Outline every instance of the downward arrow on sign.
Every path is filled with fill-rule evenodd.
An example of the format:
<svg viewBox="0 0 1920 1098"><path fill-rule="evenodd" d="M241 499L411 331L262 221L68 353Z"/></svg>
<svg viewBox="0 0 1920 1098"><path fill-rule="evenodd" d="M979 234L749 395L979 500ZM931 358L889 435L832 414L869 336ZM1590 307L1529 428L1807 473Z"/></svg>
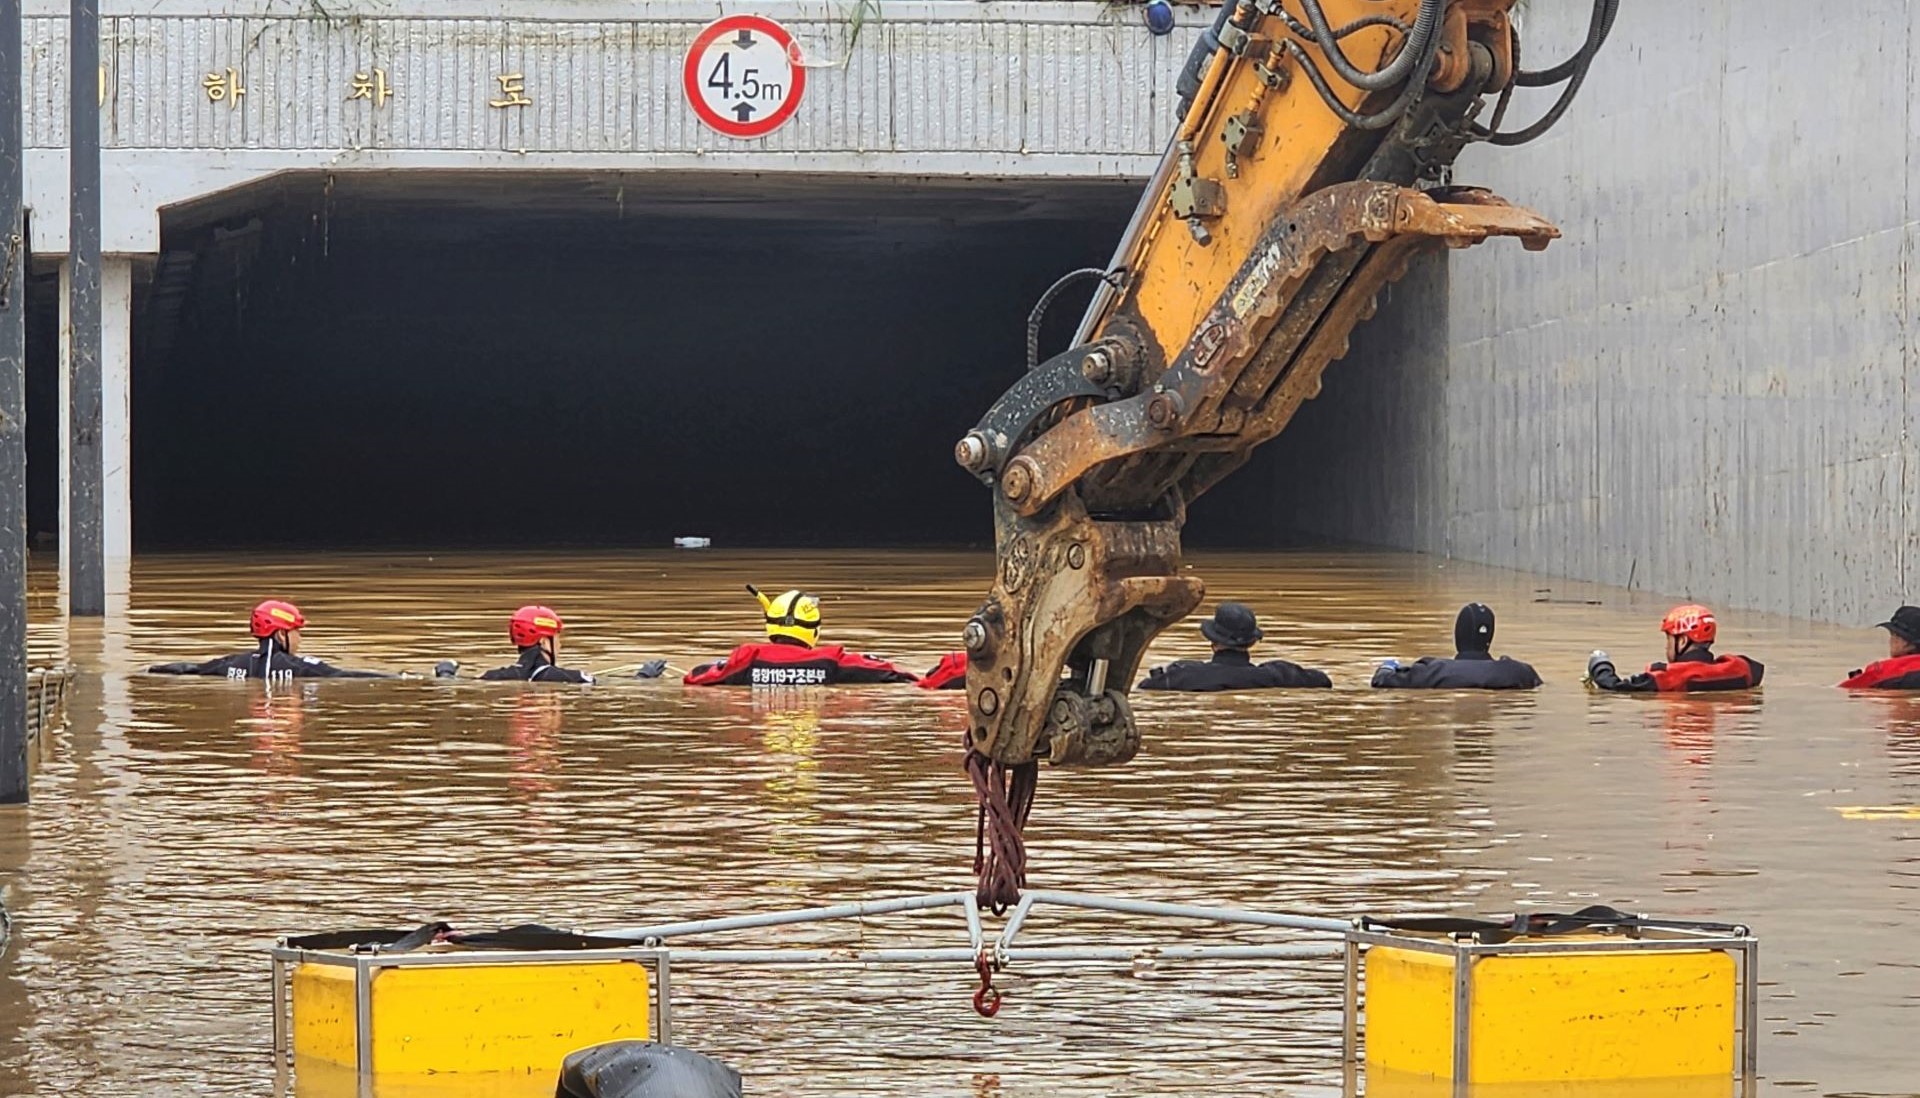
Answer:
<svg viewBox="0 0 1920 1098"><path fill-rule="evenodd" d="M756 108L754 104L747 102L742 102L737 104L732 108L739 122L744 123L750 121Z"/></svg>
<svg viewBox="0 0 1920 1098"><path fill-rule="evenodd" d="M737 31L735 42L736 47L743 49L752 47L754 41L751 30L746 28L742 28Z"/></svg>

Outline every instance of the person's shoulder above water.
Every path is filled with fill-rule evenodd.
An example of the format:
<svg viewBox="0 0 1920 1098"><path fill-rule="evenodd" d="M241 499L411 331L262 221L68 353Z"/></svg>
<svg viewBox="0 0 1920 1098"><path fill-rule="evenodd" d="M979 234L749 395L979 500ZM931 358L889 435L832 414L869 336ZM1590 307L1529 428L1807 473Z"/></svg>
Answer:
<svg viewBox="0 0 1920 1098"><path fill-rule="evenodd" d="M1760 686L1766 668L1756 659L1742 655L1716 655L1711 649L1717 638L1717 620L1709 608L1696 604L1685 604L1668 611L1659 626L1666 643L1665 660L1650 663L1646 671L1629 677L1620 676L1607 652L1596 650L1588 659L1586 682L1601 691L1638 693L1738 691Z"/></svg>
<svg viewBox="0 0 1920 1098"><path fill-rule="evenodd" d="M1211 688L1195 685L1195 678L1206 673L1210 665L1207 661L1191 660L1177 660L1162 666L1150 669L1144 679L1135 688L1139 690L1202 690Z"/></svg>
<svg viewBox="0 0 1920 1098"><path fill-rule="evenodd" d="M315 657L288 654L276 651L273 655L272 670L273 674L289 674L296 678L389 678L400 677L393 673L342 668L327 663Z"/></svg>
<svg viewBox="0 0 1920 1098"><path fill-rule="evenodd" d="M245 678L250 676L250 663L257 658L258 652L243 652L202 661L181 661L152 665L147 670L151 674Z"/></svg>
<svg viewBox="0 0 1920 1098"><path fill-rule="evenodd" d="M1373 675L1370 685L1378 689L1476 689L1488 690L1533 689L1542 685L1542 680L1530 664L1510 657L1495 658L1485 653L1462 652L1453 658L1423 657L1410 664L1402 664L1393 659L1384 660Z"/></svg>
<svg viewBox="0 0 1920 1098"><path fill-rule="evenodd" d="M578 684L593 684L593 675L558 665L560 637L565 628L565 622L556 611L546 605L530 604L519 608L509 618L508 638L518 651L518 658L514 664L487 671L480 676L482 681L518 681Z"/></svg>
<svg viewBox="0 0 1920 1098"><path fill-rule="evenodd" d="M749 584L746 589L758 599L763 613L766 641L739 645L725 659L695 666L681 681L690 686L819 686L845 684L912 683L919 677L879 657L850 651L841 646L818 644L823 618L817 596L795 589L771 598Z"/></svg>
<svg viewBox="0 0 1920 1098"><path fill-rule="evenodd" d="M919 679L918 687L929 690L965 690L968 665L967 653L962 651L945 653L938 663Z"/></svg>
<svg viewBox="0 0 1920 1098"><path fill-rule="evenodd" d="M1301 687L1331 687L1331 679L1323 673L1281 659L1254 664L1249 650L1265 637L1252 610L1241 603L1227 602L1220 604L1212 618L1201 623L1199 629L1215 650L1211 660L1180 660L1151 670L1136 689L1196 692L1208 692Z"/></svg>
<svg viewBox="0 0 1920 1098"><path fill-rule="evenodd" d="M1903 605L1886 621L1876 626L1888 632L1888 658L1871 663L1862 669L1853 671L1839 686L1846 689L1920 690L1920 607Z"/></svg>
<svg viewBox="0 0 1920 1098"><path fill-rule="evenodd" d="M1423 657L1407 665L1395 659L1384 660L1372 676L1370 686L1379 689L1471 689L1494 690L1531 689L1543 684L1532 665L1508 656L1494 657L1490 652L1497 620L1491 608L1479 602L1464 605L1456 616L1454 631L1456 654L1453 658Z"/></svg>
<svg viewBox="0 0 1920 1098"><path fill-rule="evenodd" d="M280 600L267 600L255 606L250 615L249 630L259 643L258 650L221 657L201 663L169 663L150 666L149 673L164 674L218 676L236 679L255 678L392 678L393 673L342 669L311 657L299 655L301 634L307 620L296 605Z"/></svg>
<svg viewBox="0 0 1920 1098"><path fill-rule="evenodd" d="M1326 672L1281 659L1276 659L1259 664L1256 669L1264 675L1266 680L1264 685L1277 688L1331 688L1332 680Z"/></svg>
<svg viewBox="0 0 1920 1098"><path fill-rule="evenodd" d="M789 641L770 641L742 645L734 649L725 659L697 665L683 679L684 684L705 686L722 685L813 686L917 682L919 677L877 656L851 651L839 645L808 646Z"/></svg>

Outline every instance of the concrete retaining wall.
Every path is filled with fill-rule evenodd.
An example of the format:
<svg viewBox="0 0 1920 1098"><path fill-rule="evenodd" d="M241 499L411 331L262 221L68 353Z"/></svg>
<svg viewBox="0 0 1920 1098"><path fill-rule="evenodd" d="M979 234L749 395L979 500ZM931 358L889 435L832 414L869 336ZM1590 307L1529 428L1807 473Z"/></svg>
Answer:
<svg viewBox="0 0 1920 1098"><path fill-rule="evenodd" d="M1914 249L1919 115L1920 12L1901 0L1809 7L1786 0L1702 0L1684 4L1625 3L1614 38L1573 111L1547 139L1522 149L1471 149L1457 174L1555 217L1567 236L1543 256L1487 245L1415 274L1329 376L1325 392L1274 445L1283 468L1314 473L1283 477L1283 517L1310 532L1846 623L1880 620L1894 603L1920 598L1920 468L1916 464ZM1527 56L1541 65L1564 57L1584 30L1585 4L1532 5Z"/></svg>

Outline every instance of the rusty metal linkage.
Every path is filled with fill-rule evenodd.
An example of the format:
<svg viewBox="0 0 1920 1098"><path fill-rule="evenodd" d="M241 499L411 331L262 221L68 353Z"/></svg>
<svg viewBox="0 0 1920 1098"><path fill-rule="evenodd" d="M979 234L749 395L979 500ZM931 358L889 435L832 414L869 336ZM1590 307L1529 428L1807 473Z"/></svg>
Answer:
<svg viewBox="0 0 1920 1098"><path fill-rule="evenodd" d="M1481 94L1505 89L1513 75L1511 32L1503 0L1456 0L1419 71L1431 94L1399 92L1393 131L1355 138L1373 125L1344 108L1333 111L1350 129L1328 145L1320 168L1335 180L1260 210L1262 161L1276 126L1260 109L1303 109L1273 67L1281 52L1254 32L1267 8L1241 4L1222 31L1223 48L1169 154L1181 171L1162 173L1159 214L1143 206L1121 254L1174 256L1115 290L1085 342L1031 368L955 447L956 460L992 491L998 565L992 590L963 633L968 656L968 764L980 801L979 904L999 910L1018 898L1025 871L1024 829L1040 759L1059 766L1113 766L1133 759L1141 740L1127 697L1153 637L1194 610L1205 594L1201 579L1181 573L1180 535L1189 503L1243 463L1318 391L1325 367L1345 354L1353 328L1372 315L1378 294L1421 253L1511 236L1536 251L1560 235L1551 222L1480 189L1407 185L1439 178L1465 143ZM1223 169L1240 189L1194 210L1176 178ZM1224 286L1189 332L1177 299L1187 285L1219 287ZM1223 161L1200 158L1193 138L1222 120ZM1252 59L1259 83L1231 83L1243 55ZM1225 246L1243 261L1224 269L1207 256ZM1211 220L1206 232L1180 233L1168 228L1198 220ZM1257 44L1235 54L1236 40Z"/></svg>

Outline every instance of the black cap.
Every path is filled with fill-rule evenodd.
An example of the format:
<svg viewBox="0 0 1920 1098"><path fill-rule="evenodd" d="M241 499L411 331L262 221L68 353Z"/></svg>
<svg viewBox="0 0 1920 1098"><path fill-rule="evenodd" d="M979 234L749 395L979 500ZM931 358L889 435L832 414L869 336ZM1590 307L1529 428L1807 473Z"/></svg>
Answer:
<svg viewBox="0 0 1920 1098"><path fill-rule="evenodd" d="M1910 643L1920 644L1920 607L1908 605L1897 609L1888 621L1880 623L1878 627L1886 629Z"/></svg>
<svg viewBox="0 0 1920 1098"><path fill-rule="evenodd" d="M1264 634L1258 627L1256 617L1248 606L1236 602L1224 602L1218 606L1211 621L1202 622L1200 629L1204 636L1216 645L1228 648L1248 648L1263 638Z"/></svg>
<svg viewBox="0 0 1920 1098"><path fill-rule="evenodd" d="M1495 613L1485 604L1475 602L1463 606L1457 615L1454 632L1455 646L1458 651L1489 651L1494 637Z"/></svg>

